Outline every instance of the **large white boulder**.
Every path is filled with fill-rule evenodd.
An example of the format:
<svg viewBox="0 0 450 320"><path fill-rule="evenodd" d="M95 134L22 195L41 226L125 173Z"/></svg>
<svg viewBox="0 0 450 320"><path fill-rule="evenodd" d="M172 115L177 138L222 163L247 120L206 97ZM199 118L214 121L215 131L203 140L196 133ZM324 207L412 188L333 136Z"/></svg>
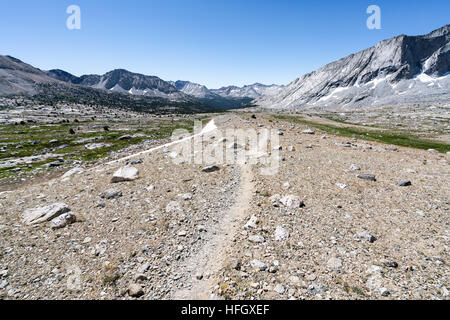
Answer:
<svg viewBox="0 0 450 320"><path fill-rule="evenodd" d="M133 167L126 166L121 168L115 172L111 181L113 183L115 183L127 181L131 181L135 180L139 178L139 172L137 168Z"/></svg>

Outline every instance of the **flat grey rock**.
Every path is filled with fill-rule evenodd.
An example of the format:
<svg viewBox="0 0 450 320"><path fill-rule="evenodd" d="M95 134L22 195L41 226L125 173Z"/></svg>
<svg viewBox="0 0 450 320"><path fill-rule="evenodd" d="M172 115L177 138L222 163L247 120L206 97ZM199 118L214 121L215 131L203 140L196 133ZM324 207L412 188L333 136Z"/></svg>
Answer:
<svg viewBox="0 0 450 320"><path fill-rule="evenodd" d="M38 207L33 209L29 209L22 213L22 218L24 223L28 225L40 224L44 222L49 221L61 215L70 211L67 205L63 203L57 203L43 207Z"/></svg>

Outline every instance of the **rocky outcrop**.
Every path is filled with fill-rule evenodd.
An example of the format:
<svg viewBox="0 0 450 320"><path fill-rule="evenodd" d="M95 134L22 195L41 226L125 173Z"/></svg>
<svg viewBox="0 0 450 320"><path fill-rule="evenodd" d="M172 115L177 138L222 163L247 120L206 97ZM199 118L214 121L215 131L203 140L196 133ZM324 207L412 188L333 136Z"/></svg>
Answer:
<svg viewBox="0 0 450 320"><path fill-rule="evenodd" d="M450 80L448 76L450 69L450 55L449 51L450 25L447 25L424 36L410 36L402 35L381 42L375 46L331 63L311 73L304 75L287 86L277 95L270 97L263 97L255 102L258 105L269 108L293 109L319 107L345 107L349 108L363 106L397 104L426 101L448 101L449 96Z"/></svg>

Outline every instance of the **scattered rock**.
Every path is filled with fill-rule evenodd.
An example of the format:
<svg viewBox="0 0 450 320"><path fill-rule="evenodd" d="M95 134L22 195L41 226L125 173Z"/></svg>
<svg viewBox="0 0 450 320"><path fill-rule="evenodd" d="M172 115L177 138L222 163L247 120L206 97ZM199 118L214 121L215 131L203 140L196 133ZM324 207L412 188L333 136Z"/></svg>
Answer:
<svg viewBox="0 0 450 320"><path fill-rule="evenodd" d="M257 228L258 220L258 218L254 215L252 215L252 216L248 222L244 225L244 229L253 229Z"/></svg>
<svg viewBox="0 0 450 320"><path fill-rule="evenodd" d="M82 174L84 171L84 169L77 167L75 168L74 168L65 173L62 177L63 179L71 177L73 175L78 174Z"/></svg>
<svg viewBox="0 0 450 320"><path fill-rule="evenodd" d="M398 263L394 261L384 260L383 259L382 264L385 266L391 268L396 268L398 267Z"/></svg>
<svg viewBox="0 0 450 320"><path fill-rule="evenodd" d="M186 237L187 236L187 232L184 230L180 230L182 231L179 231L177 235L180 237Z"/></svg>
<svg viewBox="0 0 450 320"><path fill-rule="evenodd" d="M182 195L181 198L186 201L191 200L192 200L193 196L193 195L189 193L186 193Z"/></svg>
<svg viewBox="0 0 450 320"><path fill-rule="evenodd" d="M364 180L377 181L375 176L371 174L361 174L363 175L358 175L357 177Z"/></svg>
<svg viewBox="0 0 450 320"><path fill-rule="evenodd" d="M266 271L268 268L268 266L264 263L260 261L255 259L256 260L252 260L250 264L251 264L251 267L260 271Z"/></svg>
<svg viewBox="0 0 450 320"><path fill-rule="evenodd" d="M265 238L263 236L257 235L253 235L248 238L249 241L255 243L261 243L265 242Z"/></svg>
<svg viewBox="0 0 450 320"><path fill-rule="evenodd" d="M132 283L128 288L128 294L132 297L139 297L143 295L144 293L143 289L141 285L136 283Z"/></svg>
<svg viewBox="0 0 450 320"><path fill-rule="evenodd" d="M276 194L272 196L269 199L269 200L272 204L274 207L278 207L279 203L281 199L281 196L278 194Z"/></svg>
<svg viewBox="0 0 450 320"><path fill-rule="evenodd" d="M310 129L308 129L303 131L302 130L302 134L307 134L314 135L315 133L316 132Z"/></svg>
<svg viewBox="0 0 450 320"><path fill-rule="evenodd" d="M100 194L100 196L101 198L110 200L111 199L115 199L119 198L123 196L122 192L120 190L110 189L109 189Z"/></svg>
<svg viewBox="0 0 450 320"><path fill-rule="evenodd" d="M24 224L30 225L39 224L44 222L49 221L61 215L70 211L67 205L63 203L56 203L51 205L43 207L39 207L32 209L27 209L22 215Z"/></svg>
<svg viewBox="0 0 450 320"><path fill-rule="evenodd" d="M410 186L412 185L411 181L407 180L405 181L401 181L397 183L397 186L404 187Z"/></svg>
<svg viewBox="0 0 450 320"><path fill-rule="evenodd" d="M76 222L76 216L74 213L70 212L66 213L65 213L55 218L51 221L51 228L54 229L60 229L65 227L70 224L72 224Z"/></svg>
<svg viewBox="0 0 450 320"><path fill-rule="evenodd" d="M236 149L234 150L238 149L240 149L243 147L239 145L239 144L235 142L230 144L229 144L227 148L230 149Z"/></svg>
<svg viewBox="0 0 450 320"><path fill-rule="evenodd" d="M203 273L199 272L198 272L195 277L196 277L197 280L202 280L203 278Z"/></svg>
<svg viewBox="0 0 450 320"><path fill-rule="evenodd" d="M217 166L213 165L214 166L208 166L203 168L202 171L207 173L216 172L214 171L218 171L221 169Z"/></svg>
<svg viewBox="0 0 450 320"><path fill-rule="evenodd" d="M94 150L102 148L106 148L112 146L111 144L101 143L89 143L91 144L87 144L83 147L88 150Z"/></svg>
<svg viewBox="0 0 450 320"><path fill-rule="evenodd" d="M285 290L284 286L282 284L278 284L274 287L274 291L281 295L284 294Z"/></svg>
<svg viewBox="0 0 450 320"><path fill-rule="evenodd" d="M6 280L2 280L0 283L0 290L2 290L8 286L9 285L7 281Z"/></svg>
<svg viewBox="0 0 450 320"><path fill-rule="evenodd" d="M292 195L288 195L279 200L284 206L291 209L295 209L304 207L304 203L303 202L298 196Z"/></svg>
<svg viewBox="0 0 450 320"><path fill-rule="evenodd" d="M148 280L147 276L143 274L139 273L134 276L134 281L138 282L139 281L144 281Z"/></svg>
<svg viewBox="0 0 450 320"><path fill-rule="evenodd" d="M168 203L165 209L166 212L169 213L174 212L181 211L181 206L179 202L177 201L173 201Z"/></svg>
<svg viewBox="0 0 450 320"><path fill-rule="evenodd" d="M371 243L375 242L378 239L372 235L366 232L356 233L355 238L357 240L363 240L367 241Z"/></svg>
<svg viewBox="0 0 450 320"><path fill-rule="evenodd" d="M167 156L172 159L176 159L178 157L178 153L176 152L169 152Z"/></svg>
<svg viewBox="0 0 450 320"><path fill-rule="evenodd" d="M366 283L366 287L370 290L382 289L382 278L380 274L376 274L369 277Z"/></svg>
<svg viewBox="0 0 450 320"><path fill-rule="evenodd" d="M111 181L113 183L123 182L128 181L133 181L139 178L139 172L137 168L133 167L126 166L121 168L115 172Z"/></svg>
<svg viewBox="0 0 450 320"><path fill-rule="evenodd" d="M283 185L283 189L287 190L291 188L291 186L289 182L285 182Z"/></svg>
<svg viewBox="0 0 450 320"><path fill-rule="evenodd" d="M390 296L390 292L385 288L380 288L379 291L381 295L381 296L386 297Z"/></svg>
<svg viewBox="0 0 450 320"><path fill-rule="evenodd" d="M289 231L284 228L280 226L277 226L275 232L275 240L279 242L284 241L286 241L289 237Z"/></svg>
<svg viewBox="0 0 450 320"><path fill-rule="evenodd" d="M347 142L345 143L337 143L336 141L335 145L337 146L349 148L352 147L352 144Z"/></svg>
<svg viewBox="0 0 450 320"><path fill-rule="evenodd" d="M143 264L137 269L138 273L143 274L145 274L147 272L151 265L149 265L151 264L147 262Z"/></svg>
<svg viewBox="0 0 450 320"><path fill-rule="evenodd" d="M337 270L341 268L342 268L342 260L338 258L334 257L332 258L330 258L327 263L328 268L332 269Z"/></svg>
<svg viewBox="0 0 450 320"><path fill-rule="evenodd" d="M315 281L317 278L316 274L310 274L308 275L304 278L308 281Z"/></svg>
<svg viewBox="0 0 450 320"><path fill-rule="evenodd" d="M240 259L233 259L230 264L230 267L234 270L239 270L241 269L242 263Z"/></svg>
<svg viewBox="0 0 450 320"><path fill-rule="evenodd" d="M132 165L130 166L135 165L142 164L143 162L144 161L140 159L138 160L134 160L129 163L129 165Z"/></svg>

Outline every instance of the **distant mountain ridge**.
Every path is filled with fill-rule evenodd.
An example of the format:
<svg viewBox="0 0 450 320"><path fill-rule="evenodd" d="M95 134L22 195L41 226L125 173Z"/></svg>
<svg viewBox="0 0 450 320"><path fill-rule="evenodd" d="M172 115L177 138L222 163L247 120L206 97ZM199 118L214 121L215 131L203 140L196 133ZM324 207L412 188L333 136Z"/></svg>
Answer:
<svg viewBox="0 0 450 320"><path fill-rule="evenodd" d="M181 99L186 98L186 96L169 83L155 76L148 76L131 72L123 69L116 69L101 76L99 75L84 75L80 77L73 76L71 74L61 70L51 70L47 72L48 75L56 79L74 84L92 87L92 88L108 90L116 92L137 95L156 97L161 97L173 99Z"/></svg>
<svg viewBox="0 0 450 320"><path fill-rule="evenodd" d="M270 85L266 85L259 83L255 83L255 84L243 86L243 87L232 86L224 87L217 89L212 90L212 92L224 97L233 97L238 98L247 97L255 99L264 96L271 96L279 93L284 86L276 85L274 84Z"/></svg>
<svg viewBox="0 0 450 320"><path fill-rule="evenodd" d="M372 47L329 64L313 72L307 74L297 79L281 90L278 94L259 98L254 103L262 107L278 109L333 108L352 108L364 106L371 106L395 104L405 104L419 102L450 101L450 24L423 36L410 36L402 35L383 41Z"/></svg>
<svg viewBox="0 0 450 320"><path fill-rule="evenodd" d="M240 88L233 86L229 87L231 92L226 92L221 89L215 90L210 90L206 86L188 81L165 81L157 77L133 73L123 69L117 69L109 72L103 75L85 75L78 77L59 69L47 71L47 75L58 80L75 84L127 94L167 98L176 100L186 98L189 96L197 98L217 109L231 109L246 105L251 102L254 98L259 97L265 92L269 92L270 88L279 87L277 86L266 86L261 84L257 84Z"/></svg>
<svg viewBox="0 0 450 320"><path fill-rule="evenodd" d="M141 77L123 72L120 76L114 76L118 73L114 71L104 77L93 75L77 77L61 70L54 70L47 72L41 70L10 56L0 56L0 96L10 96L25 95L30 96L44 104L52 104L59 101L104 105L116 108L120 108L157 113L188 113L212 111L214 107L194 97L183 94L170 85L150 77L142 80L155 81L155 86L160 86L162 93L165 89L168 96L160 95L139 95L123 94L122 90L117 90L121 85L125 87L129 85L138 87ZM169 95L174 91L174 96ZM107 90L109 86L112 90ZM122 77L123 73L127 76Z"/></svg>

